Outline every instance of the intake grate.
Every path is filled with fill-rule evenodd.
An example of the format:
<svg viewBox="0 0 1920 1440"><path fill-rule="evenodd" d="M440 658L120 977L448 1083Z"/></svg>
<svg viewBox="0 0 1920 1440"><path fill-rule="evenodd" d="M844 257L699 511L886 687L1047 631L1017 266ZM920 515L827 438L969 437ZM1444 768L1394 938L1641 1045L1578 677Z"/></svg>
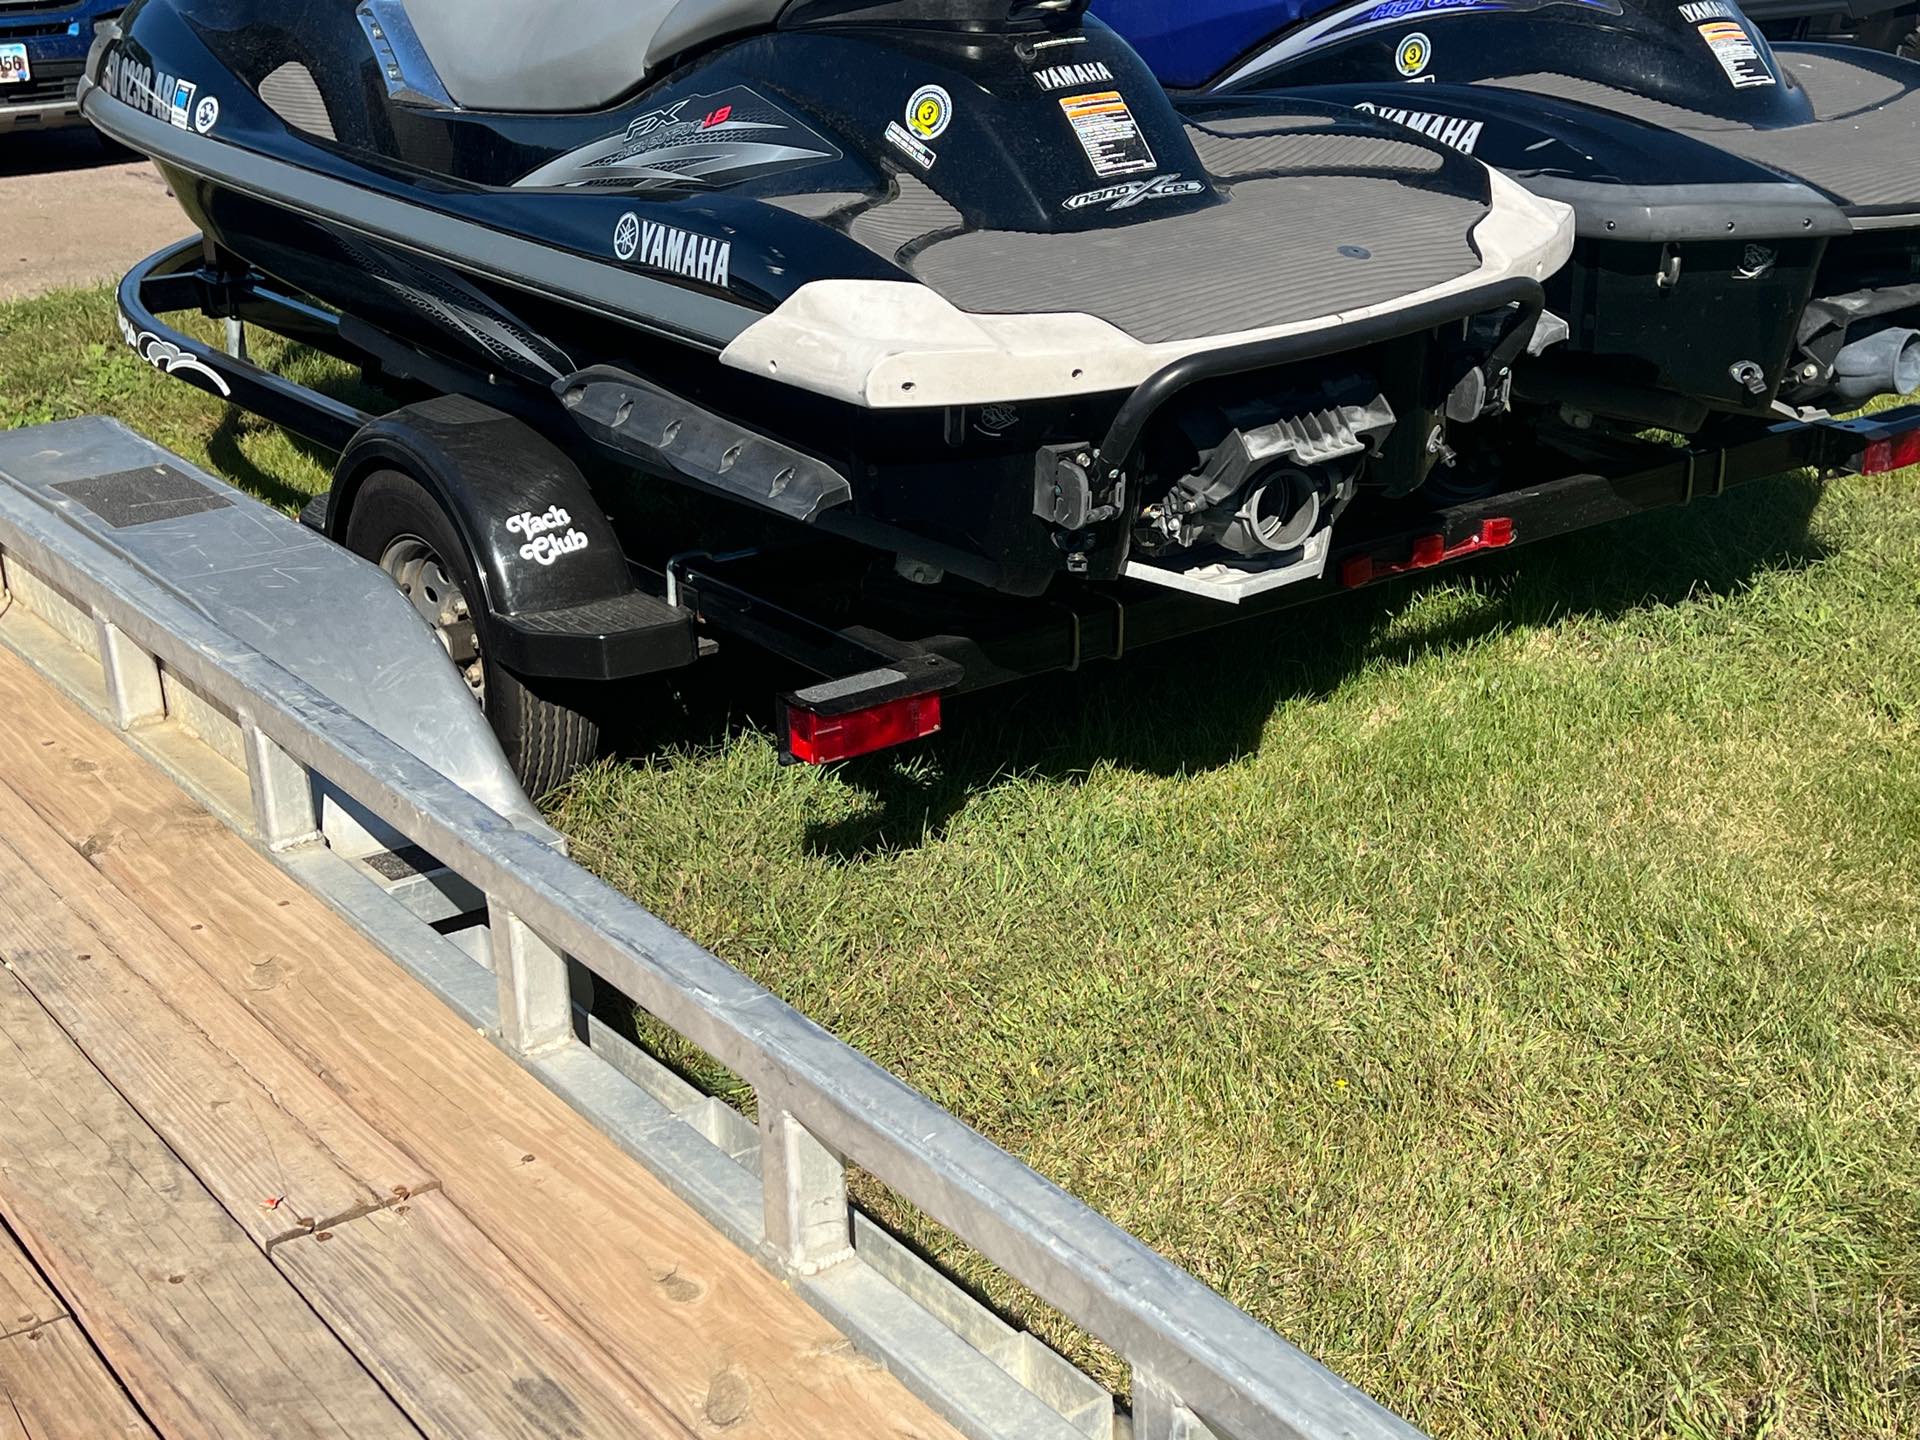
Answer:
<svg viewBox="0 0 1920 1440"><path fill-rule="evenodd" d="M262 101L292 127L330 141L337 141L337 135L318 85L309 69L299 62L288 62L269 74L259 85L259 94Z"/></svg>

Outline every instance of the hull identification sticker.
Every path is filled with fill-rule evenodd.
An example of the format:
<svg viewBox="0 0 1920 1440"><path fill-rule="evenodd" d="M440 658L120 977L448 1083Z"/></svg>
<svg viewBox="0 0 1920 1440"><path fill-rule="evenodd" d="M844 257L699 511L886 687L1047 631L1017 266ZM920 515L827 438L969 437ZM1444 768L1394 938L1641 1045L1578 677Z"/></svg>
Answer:
<svg viewBox="0 0 1920 1440"><path fill-rule="evenodd" d="M1776 81L1755 43L1741 24L1727 19L1698 25L1697 30L1712 50L1733 88L1743 88L1774 85Z"/></svg>
<svg viewBox="0 0 1920 1440"><path fill-rule="evenodd" d="M1060 102L1095 173L1104 178L1156 169L1156 160L1122 95L1116 90L1063 98Z"/></svg>

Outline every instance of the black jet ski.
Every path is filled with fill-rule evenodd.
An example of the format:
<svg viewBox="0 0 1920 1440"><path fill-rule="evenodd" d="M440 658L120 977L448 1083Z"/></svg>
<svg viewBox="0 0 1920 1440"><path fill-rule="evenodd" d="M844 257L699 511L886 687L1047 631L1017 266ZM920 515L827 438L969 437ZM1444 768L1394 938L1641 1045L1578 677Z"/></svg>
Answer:
<svg viewBox="0 0 1920 1440"><path fill-rule="evenodd" d="M1093 10L1127 35L1185 103L1215 108L1224 97L1318 99L1382 117L1482 160L1577 212L1575 261L1549 287L1549 306L1571 333L1516 377L1516 392L1583 426L1600 417L1696 433L1715 415L1850 409L1883 393L1911 393L1920 379L1920 66L1889 57L1819 45L1774 47L1730 0L1228 0L1095 0Z"/></svg>
<svg viewBox="0 0 1920 1440"><path fill-rule="evenodd" d="M1081 0L137 0L95 46L84 112L108 136L155 158L205 236L207 263L242 285L267 281L342 319L339 333L383 366L523 418L570 455L613 461L867 544L923 575L955 574L1005 593L1035 596L1062 575L1098 579L1196 562L1310 577L1324 561L1326 532L1359 487L1406 494L1455 451L1460 428L1500 402L1504 371L1572 244L1568 213L1444 147L1407 143L1377 122L1313 101L1182 118L1138 57L1106 27L1084 28ZM214 389L215 363L132 323L128 338L173 375ZM350 476L329 523L346 534Z"/></svg>

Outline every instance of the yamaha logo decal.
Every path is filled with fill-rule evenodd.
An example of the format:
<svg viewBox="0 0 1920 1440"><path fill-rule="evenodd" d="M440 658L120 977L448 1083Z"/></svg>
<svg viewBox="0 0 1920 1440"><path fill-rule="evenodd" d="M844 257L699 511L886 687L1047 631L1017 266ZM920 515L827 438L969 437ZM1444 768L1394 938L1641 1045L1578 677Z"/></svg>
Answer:
<svg viewBox="0 0 1920 1440"><path fill-rule="evenodd" d="M640 244L640 220L633 212L627 212L621 216L617 224L614 237L614 250L616 257L624 262L634 260Z"/></svg>

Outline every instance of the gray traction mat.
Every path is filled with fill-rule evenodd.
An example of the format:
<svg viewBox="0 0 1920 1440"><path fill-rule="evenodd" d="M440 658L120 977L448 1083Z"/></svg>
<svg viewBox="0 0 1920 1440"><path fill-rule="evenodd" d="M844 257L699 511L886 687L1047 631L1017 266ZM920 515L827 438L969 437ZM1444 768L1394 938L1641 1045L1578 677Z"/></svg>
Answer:
<svg viewBox="0 0 1920 1440"><path fill-rule="evenodd" d="M1432 188L1445 161L1433 148L1319 119L1309 127L1275 122L1190 126L1190 137L1226 203L1157 217L1144 205L1130 223L1076 232L963 231L964 218L923 183L903 175L898 196L853 216L848 232L866 247L899 263L961 310L982 314L1082 312L1102 318L1147 344L1164 343L1300 322L1396 300L1473 272L1481 264L1470 233L1489 211L1485 201Z"/></svg>
<svg viewBox="0 0 1920 1440"><path fill-rule="evenodd" d="M1842 56L1790 50L1775 52L1783 70L1804 89L1819 120L1814 124L1765 130L1573 77L1547 73L1483 82L1493 86L1552 96L1603 109L1696 138L1832 194L1848 207L1920 207L1920 167L1912 159L1920 140L1920 88L1910 87Z"/></svg>

